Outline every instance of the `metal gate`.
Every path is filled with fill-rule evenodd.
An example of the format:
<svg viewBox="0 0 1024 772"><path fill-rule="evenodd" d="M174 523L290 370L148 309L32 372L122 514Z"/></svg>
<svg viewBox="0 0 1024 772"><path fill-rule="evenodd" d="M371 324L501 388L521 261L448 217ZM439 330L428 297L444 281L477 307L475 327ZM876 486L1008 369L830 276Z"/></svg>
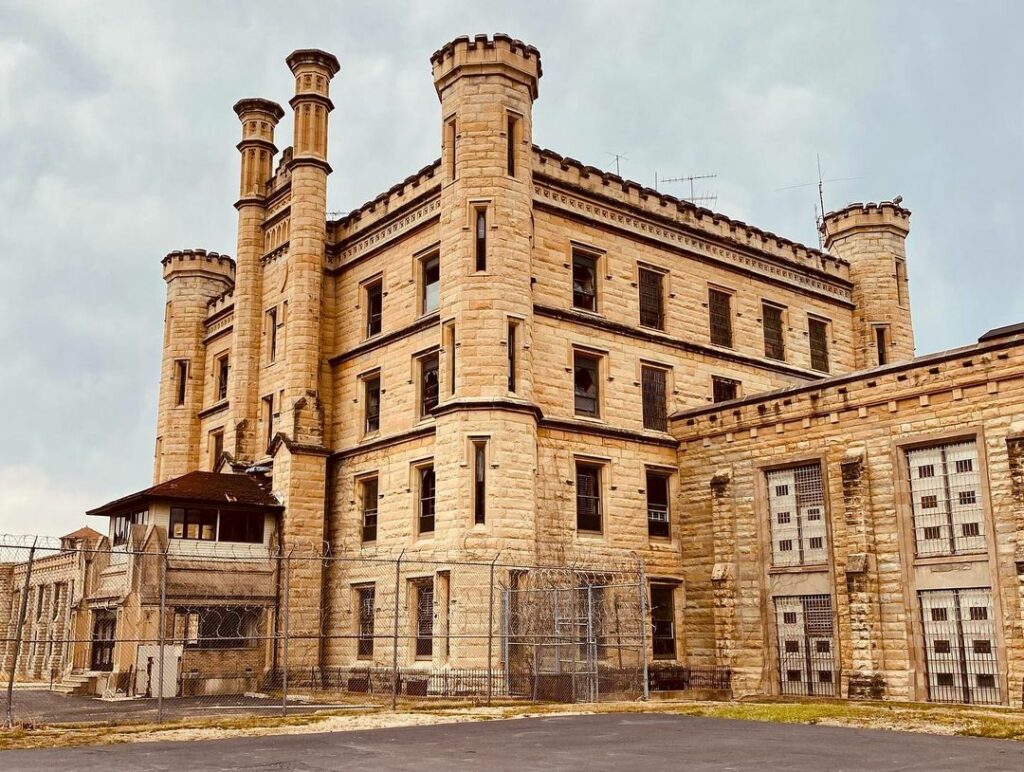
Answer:
<svg viewBox="0 0 1024 772"><path fill-rule="evenodd" d="M775 597L778 641L778 653L781 693L788 695L811 696L835 696L837 679L835 674L834 631L830 595L809 595L805 596Z"/></svg>
<svg viewBox="0 0 1024 772"><path fill-rule="evenodd" d="M930 701L984 704L999 704L1001 700L990 588L920 591L929 699Z"/></svg>

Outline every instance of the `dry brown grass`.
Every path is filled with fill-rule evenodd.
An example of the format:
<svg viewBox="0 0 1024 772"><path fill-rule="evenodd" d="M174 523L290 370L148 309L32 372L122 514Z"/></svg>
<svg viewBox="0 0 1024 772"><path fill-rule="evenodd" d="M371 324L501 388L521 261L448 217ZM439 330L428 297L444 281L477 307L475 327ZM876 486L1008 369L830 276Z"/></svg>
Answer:
<svg viewBox="0 0 1024 772"><path fill-rule="evenodd" d="M346 731L376 728L545 716L608 713L650 713L789 723L813 724L1024 740L1024 712L1006 709L906 703L830 701L762 700L726 702L616 702L591 705L529 704L503 703L488 707L460 702L444 703L402 702L395 713L384 707L369 707L358 712L330 710L286 716L243 716L190 719L154 724L122 725L92 724L17 727L0 733L0 750L113 744L131 742L213 739L228 737Z"/></svg>

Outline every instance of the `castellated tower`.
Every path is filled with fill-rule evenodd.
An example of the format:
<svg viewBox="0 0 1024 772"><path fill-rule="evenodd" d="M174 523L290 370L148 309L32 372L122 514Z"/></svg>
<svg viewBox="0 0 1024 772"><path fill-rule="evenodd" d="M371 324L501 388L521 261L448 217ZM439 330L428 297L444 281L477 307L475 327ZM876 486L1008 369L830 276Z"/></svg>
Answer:
<svg viewBox="0 0 1024 772"><path fill-rule="evenodd" d="M826 215L822 225L827 250L850 263L850 277L853 283L855 366L859 369L912 360L915 351L906 266L905 241L909 231L910 212L893 202L857 203Z"/></svg>
<svg viewBox="0 0 1024 772"><path fill-rule="evenodd" d="M536 423L530 355L532 318L531 267L532 233L532 105L537 96L541 65L537 49L501 34L456 39L432 55L433 80L441 103L442 133L440 245L440 315L443 353L440 403L436 411L437 535L469 548L528 557L534 547L535 507L534 496L492 497L486 516L474 512L473 477L482 466L489 490L534 490L536 459Z"/></svg>
<svg viewBox="0 0 1024 772"><path fill-rule="evenodd" d="M264 253L264 224L266 217L266 184L271 177L273 160L277 150L274 144L274 129L285 113L278 104L265 99L251 98L238 101L234 107L242 126L242 138L237 147L241 155L240 196L235 205L238 212L237 263L234 299L234 331L230 358L229 399L232 411L230 420L225 428L225 444L235 459L250 462L256 459L265 448L257 448L256 436L262 320L263 274L260 260Z"/></svg>
<svg viewBox="0 0 1024 772"><path fill-rule="evenodd" d="M230 257L199 249L170 252L162 261L167 290L158 410L158 422L154 469L154 482L159 483L197 469L199 462L199 412L202 408L205 365L204 322L207 315L208 302L231 289L235 279L235 263Z"/></svg>

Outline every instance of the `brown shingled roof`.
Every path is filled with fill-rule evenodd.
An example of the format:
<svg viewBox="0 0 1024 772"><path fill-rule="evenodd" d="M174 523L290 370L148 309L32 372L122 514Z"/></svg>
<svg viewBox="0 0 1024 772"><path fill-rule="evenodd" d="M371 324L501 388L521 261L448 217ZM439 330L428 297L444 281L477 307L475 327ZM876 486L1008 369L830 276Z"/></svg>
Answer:
<svg viewBox="0 0 1024 772"><path fill-rule="evenodd" d="M131 505L158 500L184 501L224 505L279 509L283 508L269 490L269 486L249 474L228 474L195 471L118 499L88 511L86 515L110 515Z"/></svg>
<svg viewBox="0 0 1024 772"><path fill-rule="evenodd" d="M102 538L102 534L88 526L84 526L60 538L63 540L83 540L91 542Z"/></svg>

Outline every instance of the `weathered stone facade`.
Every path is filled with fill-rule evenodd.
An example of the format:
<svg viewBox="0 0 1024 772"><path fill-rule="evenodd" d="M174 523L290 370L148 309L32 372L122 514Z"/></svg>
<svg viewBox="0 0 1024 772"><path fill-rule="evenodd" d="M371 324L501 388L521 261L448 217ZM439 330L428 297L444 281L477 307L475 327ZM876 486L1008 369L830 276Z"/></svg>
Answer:
<svg viewBox="0 0 1024 772"><path fill-rule="evenodd" d="M902 437L962 427L970 393L992 422L1010 408L999 391L967 389L942 412L925 401L927 388L951 394L953 378L1010 366L1000 359L971 368L914 365L905 248L910 213L895 202L851 206L824 218L827 252L809 248L535 146L532 112L542 74L539 51L507 36L457 38L430 57L439 102L440 159L338 220L326 220L329 84L341 68L332 54L297 50L287 60L296 80L293 145L278 156L273 133L285 110L265 99L244 99L235 106L242 128L237 263L197 250L167 256L168 303L155 468L158 482L194 469L233 471L266 466L285 509L279 529L283 548L367 558L405 554L410 560L503 558L524 563L611 564L639 556L653 582L673 589L675 659L733 666L740 691L773 691L765 604L775 590L834 596L839 619L842 692L922 698L919 664L909 646L912 587L928 583L900 557L890 498L894 478L876 447L898 429ZM828 453L829 571L765 573L762 513L753 509L757 463ZM333 565L327 574L312 570L293 581L287 602L300 631L352 631L355 587L366 580ZM1005 558L988 566L1010 646L1020 627L1019 592ZM351 640L291 652L305 668L344 666L353 660ZM667 480L667 526L653 521L651 481ZM881 401L849 412L854 382ZM1001 695L1020 700L1020 678L1009 668ZM882 364L891 369L848 382L846 374ZM738 397L739 417L710 404ZM754 397L790 386L800 398ZM448 593L472 604L470 589L450 586ZM1007 520L989 535L1021 528ZM582 506L595 509L581 528Z"/></svg>

